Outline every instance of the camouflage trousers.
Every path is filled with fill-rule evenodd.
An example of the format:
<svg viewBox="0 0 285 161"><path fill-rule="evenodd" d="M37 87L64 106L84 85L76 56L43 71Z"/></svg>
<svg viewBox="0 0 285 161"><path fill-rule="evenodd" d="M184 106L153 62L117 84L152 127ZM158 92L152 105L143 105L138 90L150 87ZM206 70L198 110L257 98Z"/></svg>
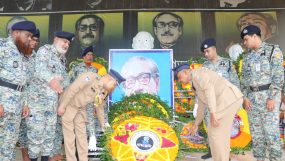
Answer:
<svg viewBox="0 0 285 161"><path fill-rule="evenodd" d="M87 121L86 126L87 134L90 138L90 136L95 136L96 131L95 127L96 129L96 124L98 124L98 120L95 118L94 113L94 107L93 103L89 103L91 104L88 104L86 108L87 114Z"/></svg>
<svg viewBox="0 0 285 161"><path fill-rule="evenodd" d="M23 107L22 100L22 92L16 91L9 88L5 88L0 86L0 89L3 94L0 96L3 104L4 110L4 116L0 118L0 161L14 161L15 159L15 150L16 144L18 140L19 131L21 119L22 105Z"/></svg>
<svg viewBox="0 0 285 161"><path fill-rule="evenodd" d="M0 117L0 161L10 161L15 160L15 150L16 144L18 140L19 131L21 119L21 115L20 113L14 114L16 113L11 113L7 112L3 117Z"/></svg>
<svg viewBox="0 0 285 161"><path fill-rule="evenodd" d="M210 112L208 108L209 107L205 107L204 116L204 120L207 127L210 123Z"/></svg>
<svg viewBox="0 0 285 161"><path fill-rule="evenodd" d="M56 130L56 134L54 135L56 135L53 142L54 144L53 149L52 149L50 157L52 157L58 154L62 154L62 148L63 136L62 125L61 116L57 116Z"/></svg>
<svg viewBox="0 0 285 161"><path fill-rule="evenodd" d="M86 112L87 110L87 121L86 128L88 137L93 136L97 133L101 133L102 132L102 128L98 119L94 114L94 105L92 104L88 104L87 107ZM106 108L107 104L105 104L104 111L104 122L106 123L108 122L108 118L107 113L108 113L108 109Z"/></svg>
<svg viewBox="0 0 285 161"><path fill-rule="evenodd" d="M37 158L41 153L41 156L50 156L52 152L52 150L54 146L54 140L56 136L56 131L57 115L56 110L51 111L47 111L43 109L55 109L55 104L47 105L31 103L30 108L30 116L26 118L27 127L28 145L29 157L32 158ZM46 107L48 106L54 106L52 107Z"/></svg>
<svg viewBox="0 0 285 161"><path fill-rule="evenodd" d="M28 148L28 143L27 130L27 126L26 121L27 120L23 119L21 121L20 127L19 138L18 142L19 142L21 148Z"/></svg>
<svg viewBox="0 0 285 161"><path fill-rule="evenodd" d="M248 111L248 115L250 126L250 130L252 138L253 152L254 157L258 160L265 160L266 156L266 149L268 150L269 156L269 161L278 161L281 159L282 151L282 145L280 137L279 124L279 111L281 96L279 95L275 97L275 107L273 111L268 111L266 107L266 98L268 98L268 91L261 91L249 93L249 98L252 104L252 107L250 111Z"/></svg>

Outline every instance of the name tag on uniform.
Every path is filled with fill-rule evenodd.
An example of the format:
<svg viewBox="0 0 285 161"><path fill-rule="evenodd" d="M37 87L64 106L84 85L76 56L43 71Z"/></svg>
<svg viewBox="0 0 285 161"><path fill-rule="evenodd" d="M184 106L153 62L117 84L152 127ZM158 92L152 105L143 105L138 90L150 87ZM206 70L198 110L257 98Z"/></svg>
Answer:
<svg viewBox="0 0 285 161"><path fill-rule="evenodd" d="M255 68L256 72L260 72L261 68L261 67L260 63L256 63L255 66Z"/></svg>
<svg viewBox="0 0 285 161"><path fill-rule="evenodd" d="M23 70L26 71L26 65L28 64L23 64Z"/></svg>

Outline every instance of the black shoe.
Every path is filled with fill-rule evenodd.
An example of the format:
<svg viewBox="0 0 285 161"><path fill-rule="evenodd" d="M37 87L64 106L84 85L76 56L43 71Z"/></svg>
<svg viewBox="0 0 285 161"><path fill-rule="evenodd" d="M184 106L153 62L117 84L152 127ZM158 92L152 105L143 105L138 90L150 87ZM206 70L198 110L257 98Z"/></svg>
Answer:
<svg viewBox="0 0 285 161"><path fill-rule="evenodd" d="M41 161L48 161L49 157L50 156L41 156Z"/></svg>
<svg viewBox="0 0 285 161"><path fill-rule="evenodd" d="M30 158L31 161L37 161L37 158L33 158L33 159Z"/></svg>
<svg viewBox="0 0 285 161"><path fill-rule="evenodd" d="M202 156L201 155L201 159L208 159L212 157L211 152L208 152L208 153Z"/></svg>

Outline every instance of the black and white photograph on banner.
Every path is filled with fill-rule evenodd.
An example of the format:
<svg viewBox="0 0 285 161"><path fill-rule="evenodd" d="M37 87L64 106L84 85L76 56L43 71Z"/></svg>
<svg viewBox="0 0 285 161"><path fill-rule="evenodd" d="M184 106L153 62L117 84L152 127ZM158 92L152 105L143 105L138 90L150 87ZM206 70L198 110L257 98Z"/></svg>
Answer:
<svg viewBox="0 0 285 161"><path fill-rule="evenodd" d="M52 10L52 0L2 0L0 6L0 10L4 12L27 12L44 11L48 11Z"/></svg>

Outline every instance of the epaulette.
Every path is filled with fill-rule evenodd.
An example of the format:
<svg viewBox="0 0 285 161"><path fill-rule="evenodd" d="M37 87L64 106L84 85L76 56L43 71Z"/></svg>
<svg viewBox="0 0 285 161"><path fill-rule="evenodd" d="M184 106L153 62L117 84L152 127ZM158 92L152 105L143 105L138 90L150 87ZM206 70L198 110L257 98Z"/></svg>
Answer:
<svg viewBox="0 0 285 161"><path fill-rule="evenodd" d="M13 42L11 40L10 42L8 38L0 38L0 51L2 56L10 52L11 48L10 47L10 43L12 45Z"/></svg>
<svg viewBox="0 0 285 161"><path fill-rule="evenodd" d="M221 58L223 59L229 62L229 61L232 62L233 62L233 60L228 58L222 57Z"/></svg>
<svg viewBox="0 0 285 161"><path fill-rule="evenodd" d="M48 50L51 49L51 45L49 44L46 44L40 48L44 48Z"/></svg>
<svg viewBox="0 0 285 161"><path fill-rule="evenodd" d="M211 63L209 62L211 61L205 60L207 61L203 62L203 66Z"/></svg>
<svg viewBox="0 0 285 161"><path fill-rule="evenodd" d="M7 38L0 38L0 44L6 43L8 40Z"/></svg>
<svg viewBox="0 0 285 161"><path fill-rule="evenodd" d="M9 41L9 39L7 38L0 38L0 44L1 48L8 46L10 46L8 45L13 43L13 41ZM10 43L9 44L9 42L10 42Z"/></svg>
<svg viewBox="0 0 285 161"><path fill-rule="evenodd" d="M267 43L264 45L276 48L277 48L281 47L277 44L273 44Z"/></svg>

